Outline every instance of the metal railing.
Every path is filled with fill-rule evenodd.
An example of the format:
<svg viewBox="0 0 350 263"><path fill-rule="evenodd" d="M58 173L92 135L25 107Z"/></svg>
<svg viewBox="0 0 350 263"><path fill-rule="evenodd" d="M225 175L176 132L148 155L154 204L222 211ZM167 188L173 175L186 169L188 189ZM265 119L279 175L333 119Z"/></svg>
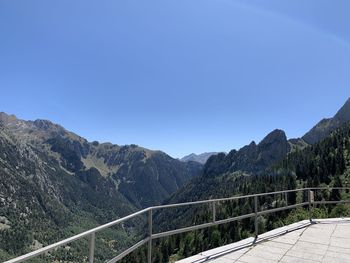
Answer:
<svg viewBox="0 0 350 263"><path fill-rule="evenodd" d="M310 222L312 219L312 211L313 205L327 204L350 203L350 200L332 201L327 201L323 200L319 201L314 201L314 191L321 190L350 190L350 188L338 187L316 187L314 188L305 188L255 194L225 198L214 199L174 204L162 205L150 207L108 223L55 243L39 249L19 257L9 260L3 263L15 263L24 262L30 259L56 249L74 241L87 237L89 238L89 250L88 257L89 263L93 263L94 261L95 242L96 234L102 230L112 227L133 218L147 213L148 223L148 236L124 251L112 259L108 260L107 263L113 263L120 260L138 248L148 243L147 262L152 263L152 240L177 234L206 228L214 226L254 217L255 238L259 235L258 220L259 216L299 207L308 206ZM201 204L211 204L212 214L212 221L210 222L158 233L153 233L153 211L162 209L186 206L200 205ZM216 204L226 201L245 199L249 198L254 198L254 212L238 216L217 220L216 215L217 211ZM281 207L258 211L259 197L282 194L285 194L286 205ZM295 193L298 192L307 192L307 202L296 203L288 205L288 193Z"/></svg>

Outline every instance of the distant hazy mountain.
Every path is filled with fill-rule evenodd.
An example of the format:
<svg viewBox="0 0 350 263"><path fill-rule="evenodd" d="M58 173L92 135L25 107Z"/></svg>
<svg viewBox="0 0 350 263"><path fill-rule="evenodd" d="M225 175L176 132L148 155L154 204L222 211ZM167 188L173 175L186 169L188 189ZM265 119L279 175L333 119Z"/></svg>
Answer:
<svg viewBox="0 0 350 263"><path fill-rule="evenodd" d="M307 133L302 137L304 141L310 144L313 144L323 139L328 136L331 132L345 123L349 122L350 120L350 98L349 98L340 110L337 112L333 118L327 118L323 119L316 125Z"/></svg>
<svg viewBox="0 0 350 263"><path fill-rule="evenodd" d="M180 159L181 161L186 162L191 161L198 162L202 164L206 164L205 163L209 158L210 156L218 154L218 152L207 152L198 155L194 153L188 155Z"/></svg>

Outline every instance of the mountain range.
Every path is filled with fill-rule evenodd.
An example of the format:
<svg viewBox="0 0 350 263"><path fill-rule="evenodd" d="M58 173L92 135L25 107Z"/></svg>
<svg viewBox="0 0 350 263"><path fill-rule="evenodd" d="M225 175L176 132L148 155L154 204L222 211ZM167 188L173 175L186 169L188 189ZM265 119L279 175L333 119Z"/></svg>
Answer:
<svg viewBox="0 0 350 263"><path fill-rule="evenodd" d="M217 160L214 156L209 159L204 168L203 174L193 180L169 199L167 203L175 203L229 197L240 195L248 195L254 193L262 193L307 187L349 187L350 173L350 123L346 123L315 144L291 151L281 160L256 173L250 170L251 166L242 167L237 170L228 165L226 169L218 170L214 173L206 173L210 168L225 164L225 158ZM186 233L171 237L154 246L154 253L159 262L168 262L170 258L180 259L192 256L207 250L232 243L255 235L254 218L224 224ZM160 232L190 226L208 223L213 219L212 212L212 206L208 204L194 205L179 209L161 211L155 216L156 227L155 231ZM281 226L288 225L300 220L309 218L308 208L297 208L264 215L258 217L259 232L263 233ZM254 213L254 203L252 198L245 198L237 200L216 202L216 220L222 220L247 214ZM300 193L291 192L286 195L271 195L258 198L258 210L271 209L308 201L307 195ZM350 216L350 204L339 204L337 205L315 206L312 211L312 218L333 218ZM326 200L333 201L346 200L349 196L348 191L341 191L337 189L326 191L315 191L318 200ZM130 260L124 262L140 262L140 255L131 255ZM171 225L166 219L172 218Z"/></svg>
<svg viewBox="0 0 350 263"><path fill-rule="evenodd" d="M312 145L322 140L331 134L335 130L350 121L350 97L334 116L334 117L322 120L303 136L300 138L290 139L288 140L284 131L276 129L270 133L258 144L253 141L248 145L243 147L239 150L232 150L227 154L221 153L217 155L212 155L205 164L202 174L204 176L210 176L217 175L223 172L235 172L240 171L252 174L255 174L263 171L270 166L282 160L289 153L297 149L302 149L309 145Z"/></svg>
<svg viewBox="0 0 350 263"><path fill-rule="evenodd" d="M301 151L329 137L332 132L350 121L350 98L333 117L321 121L302 137L288 140L284 131L276 129L270 133L259 143L252 142L238 150L232 150L228 153L207 153L199 155L192 154L180 160L175 159L163 152L150 150L136 145L127 145L121 146L109 143L90 142L58 125L46 120L25 121L4 113L0 114L0 260L32 250L35 244L44 245L63 238L91 227L130 213L138 209L156 204L205 199L215 196L221 197L231 195L244 188L244 184L240 183L243 178L261 174L282 161L292 153ZM109 233L96 241L102 247L111 248L110 242L117 239L127 243L134 235L138 222L133 222L114 233ZM101 260L117 249L111 251L101 248L96 257ZM77 247L72 247L68 254L81 253Z"/></svg>
<svg viewBox="0 0 350 263"><path fill-rule="evenodd" d="M198 155L191 154L181 159L183 161L191 160L203 163L204 159L206 164L203 170L203 175L208 175L219 174L223 171L228 171L232 172L237 171L242 171L250 173L257 173L264 170L271 165L281 160L290 152L296 149L301 149L309 145L315 144L330 135L332 131L340 127L344 124L350 122L350 97L332 118L326 118L322 120L311 129L302 137L288 140L284 131L277 129L268 134L258 145L254 141L238 150L231 150L228 154L222 153L206 153Z"/></svg>
<svg viewBox="0 0 350 263"><path fill-rule="evenodd" d="M136 207L143 207L160 203L167 197L181 187L188 181L194 177L201 169L201 165L195 162L181 162L160 151L154 151L143 148L136 145L129 145L121 146L108 143L89 142L85 139L73 133L68 131L61 126L46 120L25 121L17 119L15 116L0 113L0 123L4 131L11 135L14 139L15 144L31 149L55 162L57 167L66 173L77 176L87 183L94 184L88 180L95 178L94 180L109 180L114 184L116 191L125 197L130 203ZM89 176L81 175L87 172L91 173Z"/></svg>
<svg viewBox="0 0 350 263"><path fill-rule="evenodd" d="M254 141L238 150L231 150L228 154L220 153L216 155L212 155L206 162L200 175L175 194L172 197L168 202L178 202L188 200L209 198L213 195L222 197L223 194L229 194L233 190L224 191L220 191L227 188L224 182L217 184L212 182L213 178L218 178L227 176L231 177L237 175L255 175L265 171L266 169L283 160L288 154L297 150L301 150L309 146L316 144L324 139L337 129L350 122L350 98L345 103L332 118L324 119L317 124L301 138L291 139L288 140L284 131L276 129L267 135L260 143L256 144ZM210 190L214 184L216 189ZM194 196L193 193L199 193Z"/></svg>
<svg viewBox="0 0 350 263"><path fill-rule="evenodd" d="M284 131L276 129L270 133L258 143L252 142L238 150L232 150L228 154L222 153L211 156L205 164L201 174L192 180L168 199L165 203L176 203L244 195L255 193L279 191L283 189L292 189L306 187L333 186L338 187L347 186L350 179L350 99L343 106L333 117L320 122L301 138L292 139L288 140ZM173 236L154 246L155 262L168 262L169 258L179 259L197 254L203 251L234 242L253 235L254 231L254 221L248 219L240 221ZM179 209L161 211L155 215L155 231L159 232L206 223L212 221L211 206L205 205L195 205ZM266 231L303 219L308 218L308 213L303 208L259 217L259 229ZM230 217L253 213L253 203L251 198L237 201L218 202L216 206L216 219L225 219ZM350 216L350 206L327 206L327 208L315 208L313 216L330 217ZM259 206L263 209L273 208L286 204L285 197L274 196L259 199ZM318 198L328 200L338 200L342 197L340 191L334 190L326 193L318 193ZM308 200L304 196L290 193L287 198L289 204ZM124 262L142 262L142 255L135 253ZM343 193L343 198L348 198L347 194ZM172 218L171 224L167 221Z"/></svg>
<svg viewBox="0 0 350 263"><path fill-rule="evenodd" d="M168 197L201 172L202 165L196 162L182 162L160 151L153 151L134 145L119 146L107 143L90 142L58 125L46 120L25 121L4 113L0 113L0 260L30 251L34 247L45 245L95 226L129 214L141 208L162 203ZM116 233L108 232L97 240L101 247L109 247L112 240L124 240L118 243L119 248L130 240L138 223L126 225ZM101 258L108 256L113 257L113 249L105 252L101 249ZM79 248L73 246L70 250L72 254L79 253Z"/></svg>

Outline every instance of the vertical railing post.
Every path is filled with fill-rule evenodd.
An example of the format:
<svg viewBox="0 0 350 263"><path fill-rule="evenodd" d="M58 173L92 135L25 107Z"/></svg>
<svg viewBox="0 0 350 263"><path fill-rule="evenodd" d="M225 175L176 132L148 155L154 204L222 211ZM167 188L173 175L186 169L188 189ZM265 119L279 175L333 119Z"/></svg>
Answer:
<svg viewBox="0 0 350 263"><path fill-rule="evenodd" d="M308 194L309 210L309 219L312 224L312 204L314 200L313 191L312 192L309 188L308 190Z"/></svg>
<svg viewBox="0 0 350 263"><path fill-rule="evenodd" d="M285 198L286 206L288 206L288 192L285 192Z"/></svg>
<svg viewBox="0 0 350 263"><path fill-rule="evenodd" d="M151 263L152 261L152 230L153 232L152 227L152 209L150 209L148 213L148 229L149 233L148 250L148 263Z"/></svg>
<svg viewBox="0 0 350 263"><path fill-rule="evenodd" d="M258 236L258 197L256 196L254 196L254 206L255 220L254 225L255 223L255 238L259 237Z"/></svg>
<svg viewBox="0 0 350 263"><path fill-rule="evenodd" d="M212 212L213 224L216 220L216 207L215 202L212 202Z"/></svg>
<svg viewBox="0 0 350 263"><path fill-rule="evenodd" d="M95 232L93 232L89 237L89 263L94 263L94 258L95 242Z"/></svg>

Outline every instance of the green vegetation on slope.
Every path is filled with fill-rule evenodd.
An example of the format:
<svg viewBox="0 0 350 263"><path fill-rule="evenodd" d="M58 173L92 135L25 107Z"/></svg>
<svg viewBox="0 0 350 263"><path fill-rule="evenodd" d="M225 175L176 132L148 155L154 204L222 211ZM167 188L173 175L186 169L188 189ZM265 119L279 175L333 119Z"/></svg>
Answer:
<svg viewBox="0 0 350 263"><path fill-rule="evenodd" d="M227 157L223 155L214 156L206 163L202 176L194 180L170 199L173 203L186 201L203 200L211 198L267 192L311 186L333 186L337 187L348 186L350 171L350 125L345 125L317 144L290 153L282 161L266 168L265 172L261 172L257 175L243 171L233 171ZM247 219L238 222L230 223L198 231L172 236L155 242L153 262L162 262L190 256L199 252L236 241L253 235L254 231L253 219ZM203 223L211 221L211 208L207 205L169 210L156 214L156 232ZM258 220L260 233L266 231L307 218L309 216L306 210L300 208L294 210L281 212L260 216ZM222 202L217 207L217 218L222 219L254 212L252 199ZM306 195L289 193L286 201L284 194L259 198L259 209L269 209L284 206L286 202L290 205L308 200ZM313 209L313 218L319 218L350 216L350 205L336 205L320 206ZM346 191L334 190L330 191L316 191L316 200L329 200L350 199L350 194ZM142 248L124 261L126 262L145 262L146 248ZM170 223L168 218L173 218ZM226 169L222 169L223 165Z"/></svg>
<svg viewBox="0 0 350 263"><path fill-rule="evenodd" d="M201 164L191 162L187 163L180 162L161 152L148 150L135 145L121 146L109 144L90 143L60 126L44 120L24 121L0 112L0 261L15 257L113 220L131 213L144 206L159 204L197 174L202 167ZM140 217L115 228L103 231L97 235L96 263L113 257L122 249L133 242L144 218ZM87 239L72 243L57 251L32 262L50 262L59 258L71 262L85 262L87 254Z"/></svg>

